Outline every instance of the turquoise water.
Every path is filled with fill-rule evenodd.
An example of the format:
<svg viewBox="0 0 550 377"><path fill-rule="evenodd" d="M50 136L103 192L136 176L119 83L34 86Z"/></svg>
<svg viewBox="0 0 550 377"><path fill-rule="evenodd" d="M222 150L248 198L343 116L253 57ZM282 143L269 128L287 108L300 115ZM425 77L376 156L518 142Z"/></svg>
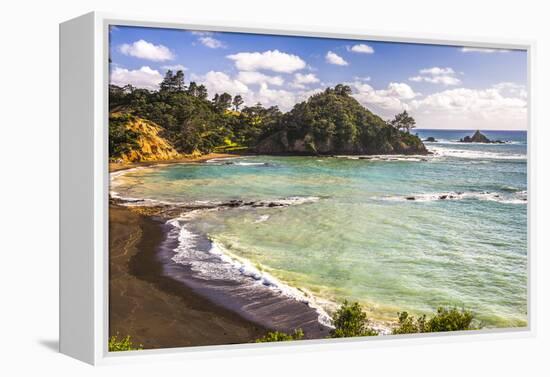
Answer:
<svg viewBox="0 0 550 377"><path fill-rule="evenodd" d="M483 326L492 327L525 326L527 319L527 201L526 132L486 133L489 138L510 141L500 145L460 144L453 141L473 132L435 131L419 131L421 137L434 136L439 142L426 144L433 156L383 156L367 159L349 156L327 157L285 157L257 156L214 161L203 164L185 164L135 170L117 177L113 189L119 196L198 204L217 203L232 200L286 201L294 205L282 207L246 207L199 211L186 223L187 231L206 235L229 255L246 261L286 284L310 293L330 311L331 305L347 299L364 303L371 318L382 322L395 320L397 311L406 310L417 314L430 313L440 305L454 305L472 310Z"/></svg>

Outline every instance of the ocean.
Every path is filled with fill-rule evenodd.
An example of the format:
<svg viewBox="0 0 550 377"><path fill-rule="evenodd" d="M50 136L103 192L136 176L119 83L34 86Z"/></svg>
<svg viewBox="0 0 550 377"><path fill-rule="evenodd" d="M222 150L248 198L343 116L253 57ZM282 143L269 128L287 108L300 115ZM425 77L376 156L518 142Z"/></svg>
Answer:
<svg viewBox="0 0 550 377"><path fill-rule="evenodd" d="M405 311L416 314L431 314L441 305L470 309L480 327L524 327L527 323L527 219L527 133L522 131L482 131L488 138L503 140L504 144L464 144L456 141L474 131L417 130L421 138L433 137L438 141L425 143L432 156L364 156L296 157L253 156L214 160L201 164L178 164L135 169L111 175L112 196L186 205L198 208L169 221L176 244L172 261L187 266L197 279L243 284L250 290L266 289L307 303L318 310L321 323L344 300L361 302L371 320L383 327L397 320L397 312ZM243 201L234 206L218 206L231 201Z"/></svg>

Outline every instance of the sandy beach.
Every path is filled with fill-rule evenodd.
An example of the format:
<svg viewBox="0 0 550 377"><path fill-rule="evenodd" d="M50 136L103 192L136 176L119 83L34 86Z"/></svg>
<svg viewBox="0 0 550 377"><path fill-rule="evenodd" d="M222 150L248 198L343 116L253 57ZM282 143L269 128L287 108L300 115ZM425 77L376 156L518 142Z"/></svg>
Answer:
<svg viewBox="0 0 550 377"><path fill-rule="evenodd" d="M269 330L219 306L182 284L162 275L162 266L156 256L157 248L164 238L163 224L165 220L138 210L111 203L109 207L110 238L109 243L109 314L109 335L131 336L132 341L145 349L241 343L249 342L264 335ZM203 162L213 158L232 157L226 154L210 154L199 157L157 162L129 163L111 163L108 169L112 172L142 166L191 162Z"/></svg>
<svg viewBox="0 0 550 377"><path fill-rule="evenodd" d="M161 266L155 257L156 247L163 239L162 222L113 203L110 207L110 329L110 335L131 336L134 343L143 345L144 349L221 344L245 343L264 335L267 330L256 324L246 320L235 314L194 293L190 288L161 275Z"/></svg>
<svg viewBox="0 0 550 377"><path fill-rule="evenodd" d="M138 167L144 167L158 165L165 165L183 163L196 163L205 162L212 159L234 157L239 156L234 154L214 153L211 153L198 156L189 156L177 159L171 160L154 161L132 162L126 162L122 163L114 162L109 163L109 171L114 172L128 169Z"/></svg>

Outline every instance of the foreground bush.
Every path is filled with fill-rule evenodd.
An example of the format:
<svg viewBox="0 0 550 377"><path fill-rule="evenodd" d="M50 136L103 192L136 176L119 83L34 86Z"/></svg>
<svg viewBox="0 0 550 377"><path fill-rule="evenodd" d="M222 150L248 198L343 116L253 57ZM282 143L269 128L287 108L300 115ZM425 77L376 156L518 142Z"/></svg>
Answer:
<svg viewBox="0 0 550 377"><path fill-rule="evenodd" d="M335 338L367 336L374 336L378 335L378 332L369 327L369 322L366 314L362 309L359 303L356 302L352 304L347 301L344 301L340 308L336 311L333 317L333 324L335 328L330 333L330 337Z"/></svg>
<svg viewBox="0 0 550 377"><path fill-rule="evenodd" d="M112 352L122 351L141 350L143 345L134 345L129 335L123 338L118 339L118 334L109 338L108 347L109 351Z"/></svg>
<svg viewBox="0 0 550 377"><path fill-rule="evenodd" d="M287 341L296 340L300 340L303 338L304 334L301 329L296 329L293 334L287 334L279 331L269 332L264 337L260 338L255 341L256 343L271 342Z"/></svg>
<svg viewBox="0 0 550 377"><path fill-rule="evenodd" d="M398 327L393 330L393 334L427 333L428 332L442 332L466 330L471 330L476 328L472 326L473 316L472 312L463 310L459 311L456 307L451 309L439 307L436 314L431 319L427 320L425 315L416 318L405 312L398 313L399 317Z"/></svg>

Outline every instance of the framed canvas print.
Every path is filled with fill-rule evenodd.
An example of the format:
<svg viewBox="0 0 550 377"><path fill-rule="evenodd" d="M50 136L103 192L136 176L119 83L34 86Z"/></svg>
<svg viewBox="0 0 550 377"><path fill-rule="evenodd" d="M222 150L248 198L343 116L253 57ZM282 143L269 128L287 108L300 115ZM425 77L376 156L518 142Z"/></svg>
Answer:
<svg viewBox="0 0 550 377"><path fill-rule="evenodd" d="M261 352L282 344L287 349L370 346L389 341L402 343L526 335L533 331L531 291L533 252L529 247L531 143L530 108L532 43L438 39L343 30L255 28L242 25L204 25L91 13L60 25L61 150L60 351L90 363L164 356L181 357L193 350L215 353Z"/></svg>

